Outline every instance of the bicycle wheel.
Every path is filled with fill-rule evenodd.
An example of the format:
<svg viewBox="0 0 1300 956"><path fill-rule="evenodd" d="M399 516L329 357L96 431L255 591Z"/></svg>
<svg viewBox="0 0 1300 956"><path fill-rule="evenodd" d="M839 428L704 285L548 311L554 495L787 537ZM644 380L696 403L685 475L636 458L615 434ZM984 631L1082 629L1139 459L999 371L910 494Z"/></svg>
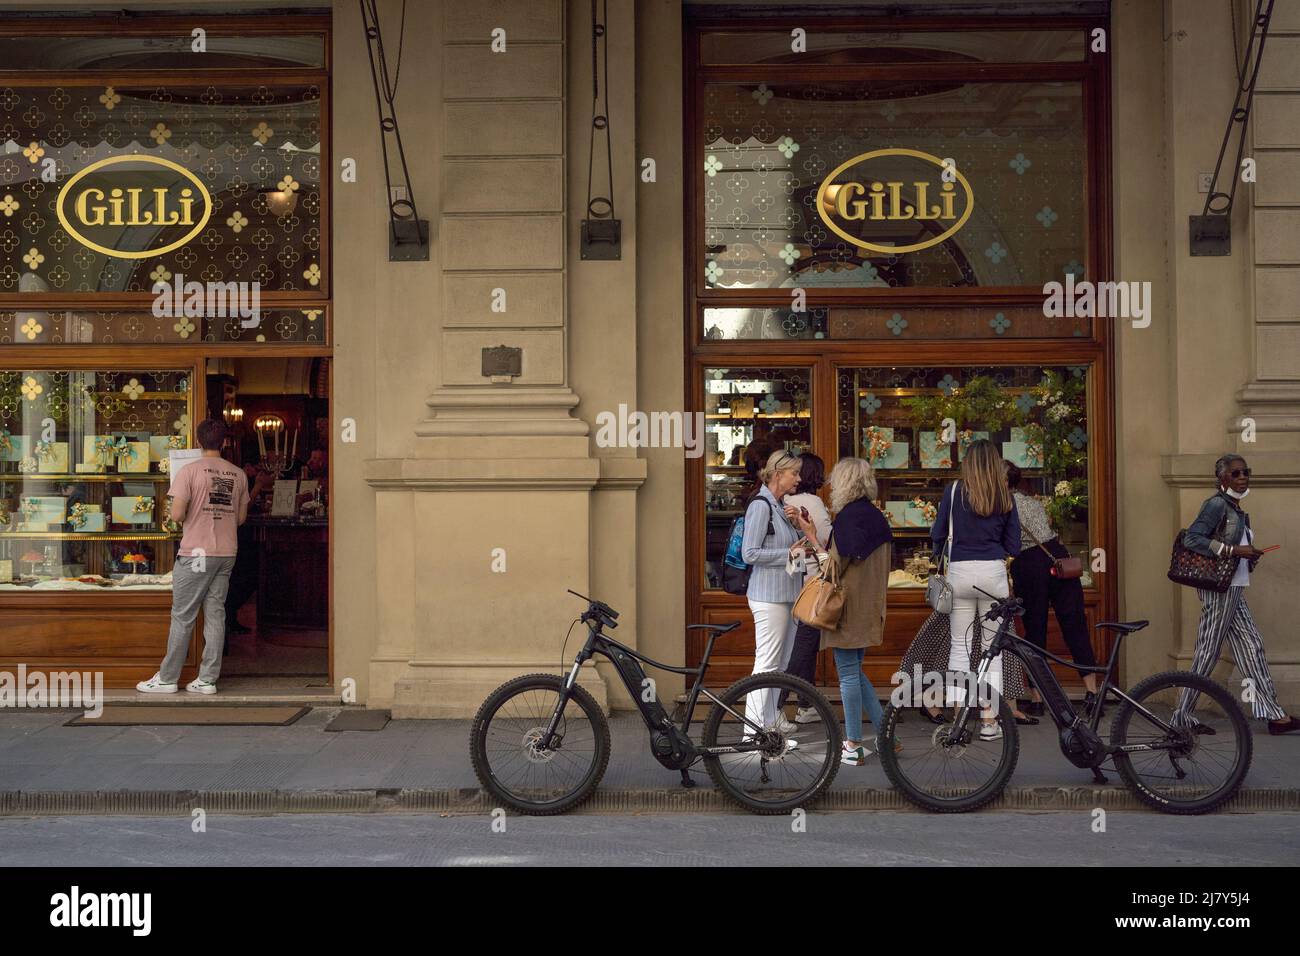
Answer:
<svg viewBox="0 0 1300 956"><path fill-rule="evenodd" d="M574 686L557 728L555 741L546 751L537 748L563 693L564 677L534 673L514 679L494 690L481 706L472 723L470 737L472 765L481 784L492 796L517 812L533 815L559 814L578 806L594 792L607 766L610 750L610 735L607 719L590 693L580 686Z"/></svg>
<svg viewBox="0 0 1300 956"><path fill-rule="evenodd" d="M716 786L737 804L756 814L777 814L812 805L830 785L839 769L841 745L838 717L825 697L806 681L781 672L766 672L743 678L718 695L721 705L713 703L701 733L703 747L731 747L760 742L762 750L704 756L705 767ZM792 724L786 711L800 698L807 699L821 719L815 723ZM783 720L763 720L758 716L766 704ZM783 694L792 702L783 709L775 709Z"/></svg>
<svg viewBox="0 0 1300 956"><path fill-rule="evenodd" d="M1170 729L1166 729L1127 700L1123 702L1113 718L1110 743L1116 746L1150 746L1158 749L1114 753L1114 762L1122 778L1144 803L1160 811L1176 814L1202 814L1216 809L1236 794L1250 767L1253 743L1247 718L1231 691L1211 679L1188 672L1171 672L1154 675L1138 683L1128 695ZM1188 697L1187 718L1175 725L1174 712L1184 692Z"/></svg>
<svg viewBox="0 0 1300 956"><path fill-rule="evenodd" d="M877 742L881 764L889 780L911 802L925 809L937 812L969 812L983 807L1001 794L1015 769L1019 750L1018 730L1011 710L1005 699L998 695L996 725L1002 731L999 739L988 740L980 738L981 718L978 708L971 713L961 734L955 734L955 707L945 708L942 720L935 722L919 707L899 707L892 701L887 705Z"/></svg>

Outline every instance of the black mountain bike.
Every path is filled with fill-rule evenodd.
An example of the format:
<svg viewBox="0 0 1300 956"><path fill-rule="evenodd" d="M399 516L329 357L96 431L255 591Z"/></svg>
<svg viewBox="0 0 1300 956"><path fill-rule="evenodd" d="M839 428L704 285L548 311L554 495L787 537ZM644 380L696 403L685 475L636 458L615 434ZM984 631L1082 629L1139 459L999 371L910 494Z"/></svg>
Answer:
<svg viewBox="0 0 1300 956"><path fill-rule="evenodd" d="M596 790L611 755L609 721L591 694L577 683L580 667L596 653L610 659L636 705L649 731L651 754L666 768L680 770L683 786L695 786L688 770L701 760L713 781L732 801L757 814L776 814L811 805L830 785L840 766L841 741L837 717L825 697L804 680L778 671L745 676L717 696L702 685L716 638L738 627L740 622L723 625L691 625L689 629L710 631L707 646L698 668L680 668L661 664L606 636L604 628L614 629L619 615L606 604L569 591L589 604L578 620L588 627L588 636L567 677L535 673L509 681L491 693L474 717L470 737L471 758L479 782L494 797L522 814L554 815L577 807ZM680 727L672 722L640 664L694 677ZM786 698L801 698L818 711L820 722L794 725L784 715ZM694 710L701 694L711 702L698 746L688 734Z"/></svg>
<svg viewBox="0 0 1300 956"><path fill-rule="evenodd" d="M1107 782L1100 765L1111 757L1123 781L1146 805L1172 814L1200 814L1217 809L1235 794L1248 772L1252 756L1252 739L1246 716L1231 692L1217 682L1190 672L1170 671L1143 679L1127 694L1111 684L1123 637L1148 625L1146 620L1098 623L1119 635L1106 666L1078 666L1022 640L1010 627L1014 618L1025 613L1019 599L995 600L983 620L1001 621L989 647L978 658L977 671L967 685L955 680L957 705L941 707L939 717L932 717L915 691L901 708L892 700L885 710L878 741L902 741L901 753L879 742L878 752L888 778L912 803L940 813L976 810L1000 796L1015 768L1019 750L1017 727L1008 703L986 686L985 679L995 655L1007 651L1023 661L1058 728L1061 751L1074 766L1091 769L1097 782ZM1088 718L1077 714L1047 663L1047 659L1080 671L1105 675ZM1097 731L1108 693L1121 702L1112 719L1108 744ZM981 713L993 708L997 730L983 731Z"/></svg>

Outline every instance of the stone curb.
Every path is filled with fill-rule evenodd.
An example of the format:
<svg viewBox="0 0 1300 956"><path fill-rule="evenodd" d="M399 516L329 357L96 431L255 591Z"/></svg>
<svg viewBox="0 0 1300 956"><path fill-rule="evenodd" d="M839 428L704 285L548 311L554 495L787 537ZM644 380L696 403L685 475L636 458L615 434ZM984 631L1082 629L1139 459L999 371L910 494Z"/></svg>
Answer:
<svg viewBox="0 0 1300 956"><path fill-rule="evenodd" d="M195 808L221 815L323 814L414 813L470 814L491 812L494 803L478 788L447 788L443 789L409 789L202 791L75 791L49 792L0 791L0 817L91 815L189 816ZM614 814L627 813L657 813L744 812L715 789L704 786L694 789L599 789L577 812ZM1126 789L1083 787L1010 788L985 810L1011 811L1116 810L1151 811ZM893 789L831 790L814 809L822 811L919 811ZM1219 812L1300 812L1300 788L1244 789Z"/></svg>

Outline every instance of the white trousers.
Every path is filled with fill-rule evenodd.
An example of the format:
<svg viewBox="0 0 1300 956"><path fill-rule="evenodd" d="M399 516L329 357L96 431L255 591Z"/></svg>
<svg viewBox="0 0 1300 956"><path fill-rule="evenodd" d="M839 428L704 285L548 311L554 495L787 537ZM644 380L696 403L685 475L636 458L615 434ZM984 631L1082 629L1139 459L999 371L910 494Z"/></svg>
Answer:
<svg viewBox="0 0 1300 956"><path fill-rule="evenodd" d="M797 622L792 617L793 603L773 603L750 600L749 605L755 624L755 647L754 674L786 670L792 653ZM746 695L746 714L766 728L772 727L775 722L779 693L775 691L759 691Z"/></svg>
<svg viewBox="0 0 1300 956"><path fill-rule="evenodd" d="M950 618L951 646L948 666L950 671L960 675L973 670L972 657L976 659L991 644L996 628L980 620L980 616L989 610L993 601L975 588L1001 599L1010 595L1005 562L998 560L955 561L949 565L947 579L953 591L953 606ZM1000 695L1002 690L1002 662L1000 654L991 663L987 679L990 686ZM961 688L949 687L948 704L960 703L964 696ZM995 716L996 710L986 710L984 716Z"/></svg>

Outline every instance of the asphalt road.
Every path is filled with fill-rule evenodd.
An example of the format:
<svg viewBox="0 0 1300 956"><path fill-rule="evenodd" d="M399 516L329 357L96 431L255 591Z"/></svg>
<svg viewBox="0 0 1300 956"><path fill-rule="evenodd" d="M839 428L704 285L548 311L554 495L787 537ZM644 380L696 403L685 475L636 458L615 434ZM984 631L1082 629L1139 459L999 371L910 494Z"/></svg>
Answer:
<svg viewBox="0 0 1300 956"><path fill-rule="evenodd" d="M804 832L795 832L792 818L723 814L611 815L577 814L556 818L506 817L503 833L490 816L448 816L403 814L242 816L207 817L206 832L195 833L187 817L57 817L0 819L0 866L391 866L420 865L741 866L745 865L922 866L944 865L1237 866L1295 865L1300 857L1300 814L1222 814L1203 817L1173 817L1141 812L1110 812L1103 832L1095 832L1091 811L1043 813L981 813L951 816L885 812L811 814L803 822Z"/></svg>

